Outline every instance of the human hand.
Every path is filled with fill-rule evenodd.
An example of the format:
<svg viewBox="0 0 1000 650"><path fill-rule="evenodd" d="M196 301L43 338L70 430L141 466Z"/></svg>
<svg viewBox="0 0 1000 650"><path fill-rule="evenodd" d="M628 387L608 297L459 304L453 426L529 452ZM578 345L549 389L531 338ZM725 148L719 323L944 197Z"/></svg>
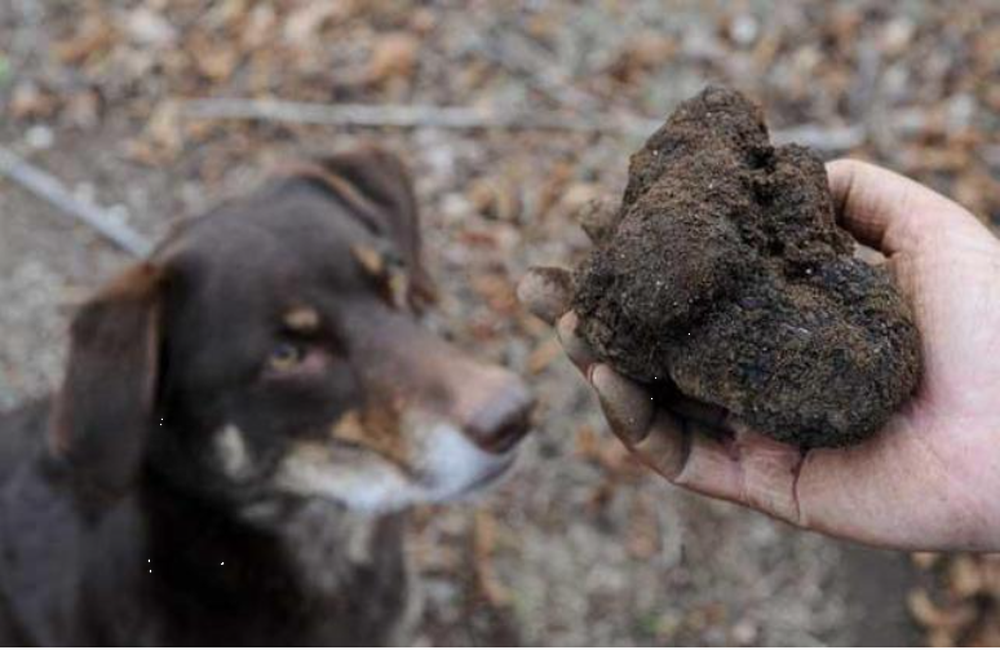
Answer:
<svg viewBox="0 0 1000 650"><path fill-rule="evenodd" d="M663 395L620 375L599 360L575 332L577 319L570 309L571 277L566 269L534 268L519 286L519 297L535 315L556 326L564 350L594 388L612 431L641 461L673 483L696 492L742 504L804 528L873 545L916 550L1000 550L1000 243L973 215L954 202L909 179L873 165L853 160L839 160L826 165L840 223L860 242L882 252L901 292L912 306L922 341L923 375L915 393L876 435L853 448L801 450L756 433L718 407L693 401L679 394ZM599 212L584 229L593 232L603 229Z"/></svg>

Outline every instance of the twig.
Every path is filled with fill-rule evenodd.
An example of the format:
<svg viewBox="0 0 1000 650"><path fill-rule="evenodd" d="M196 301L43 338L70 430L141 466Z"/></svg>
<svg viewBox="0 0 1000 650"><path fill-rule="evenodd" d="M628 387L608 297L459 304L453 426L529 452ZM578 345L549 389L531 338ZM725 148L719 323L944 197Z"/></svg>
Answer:
<svg viewBox="0 0 1000 650"><path fill-rule="evenodd" d="M8 178L65 213L86 223L125 252L140 258L145 257L152 249L150 242L144 237L93 203L77 198L57 179L43 170L32 165L7 149L0 147L0 175Z"/></svg>
<svg viewBox="0 0 1000 650"><path fill-rule="evenodd" d="M835 127L825 127L817 125L808 124L782 129L771 129L772 140L777 144L786 144L795 143L821 151L834 152L846 151L854 148L866 142L868 135L866 126L859 124Z"/></svg>
<svg viewBox="0 0 1000 650"><path fill-rule="evenodd" d="M182 115L190 119L211 120L251 120L334 126L469 129L549 130L615 134L646 137L662 125L659 120L630 116L579 117L556 112L508 113L484 108L422 105L397 105L325 104L231 98L189 100L182 107ZM827 128L815 125L772 131L777 142L795 142L824 151L843 151L862 144L868 137L862 125Z"/></svg>
<svg viewBox="0 0 1000 650"><path fill-rule="evenodd" d="M182 107L182 116L195 119L218 119L261 120L315 125L407 128L424 127L455 129L475 129L492 128L542 130L585 131L590 132L602 130L600 126L587 120L552 112L536 112L531 114L509 113L471 107L416 105L318 104L271 100L221 99L188 100ZM617 129L612 126L611 130L623 130L620 124Z"/></svg>

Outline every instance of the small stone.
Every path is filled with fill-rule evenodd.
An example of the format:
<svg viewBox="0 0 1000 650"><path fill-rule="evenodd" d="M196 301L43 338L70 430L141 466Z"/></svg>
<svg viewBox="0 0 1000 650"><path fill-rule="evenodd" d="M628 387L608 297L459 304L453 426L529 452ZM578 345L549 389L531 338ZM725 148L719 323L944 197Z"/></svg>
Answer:
<svg viewBox="0 0 1000 650"><path fill-rule="evenodd" d="M757 639L758 633L758 627L752 620L744 619L736 623L731 629L732 639L735 644L742 646L748 646L754 644Z"/></svg>
<svg viewBox="0 0 1000 650"><path fill-rule="evenodd" d="M27 129L25 133L25 141L30 148L37 150L46 150L52 147L54 140L54 135L52 129L43 125L34 125Z"/></svg>
<svg viewBox="0 0 1000 650"><path fill-rule="evenodd" d="M729 35L733 42L743 47L746 47L753 44L757 37L759 26L755 17L749 14L739 14L734 16L729 25Z"/></svg>
<svg viewBox="0 0 1000 650"><path fill-rule="evenodd" d="M141 45L146 45L160 48L169 46L177 40L177 30L164 16L157 12L144 7L139 7L129 13L125 22L126 31L133 41Z"/></svg>

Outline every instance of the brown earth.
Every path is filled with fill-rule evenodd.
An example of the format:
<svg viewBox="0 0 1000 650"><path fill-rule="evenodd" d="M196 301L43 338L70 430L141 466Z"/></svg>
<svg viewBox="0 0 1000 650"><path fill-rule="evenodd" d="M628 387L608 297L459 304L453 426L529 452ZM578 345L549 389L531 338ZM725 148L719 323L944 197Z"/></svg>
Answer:
<svg viewBox="0 0 1000 650"><path fill-rule="evenodd" d="M860 441L877 430L915 386L919 373L919 337L908 307L884 270L854 257L855 241L837 224L825 169L820 159L801 145L771 146L761 110L738 92L711 86L679 107L631 160L629 176L617 222L577 272L574 306L581 320L580 331L600 355L624 373L646 383L674 385L688 396L722 407L773 438L806 447L836 447Z"/></svg>

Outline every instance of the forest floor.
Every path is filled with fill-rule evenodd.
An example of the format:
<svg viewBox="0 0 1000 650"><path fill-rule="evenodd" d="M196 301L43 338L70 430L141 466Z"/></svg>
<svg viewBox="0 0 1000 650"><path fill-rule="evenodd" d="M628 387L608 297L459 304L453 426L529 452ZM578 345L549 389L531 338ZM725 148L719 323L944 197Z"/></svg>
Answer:
<svg viewBox="0 0 1000 650"><path fill-rule="evenodd" d="M372 140L399 152L414 171L425 230L426 258L443 296L430 324L467 348L524 373L540 396L536 431L513 478L476 503L418 509L410 546L424 581L426 609L417 644L901 644L996 641L1000 567L993 558L918 556L867 550L800 531L739 508L683 493L635 465L606 431L590 393L563 357L550 331L525 313L514 298L515 282L532 263L574 263L588 246L572 214L591 197L620 195L630 154L677 103L711 82L734 84L760 102L779 137L813 146L827 159L847 154L879 162L947 192L992 224L1000 218L1000 3L911 2L575 2L222 0L4 0L0 10L0 143L63 180L77 195L106 206L150 239L229 196L247 192L283 160ZM0 181L0 409L49 390L58 381L71 306L128 262L127 256L11 182ZM341 108L323 113L326 124L301 123L307 114L218 117L234 106L260 110L257 99L279 99ZM390 118L377 110L344 111L351 105L406 105L413 127L361 125ZM494 125L458 129L442 106L475 108Z"/></svg>

